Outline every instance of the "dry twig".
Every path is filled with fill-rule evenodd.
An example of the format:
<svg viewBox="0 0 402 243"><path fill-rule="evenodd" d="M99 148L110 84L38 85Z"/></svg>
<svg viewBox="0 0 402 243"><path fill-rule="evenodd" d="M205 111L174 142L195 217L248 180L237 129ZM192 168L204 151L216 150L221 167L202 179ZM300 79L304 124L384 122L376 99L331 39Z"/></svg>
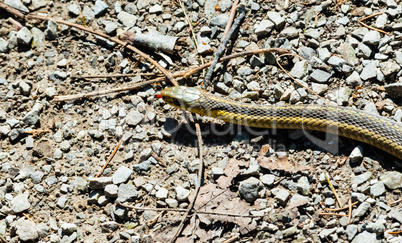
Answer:
<svg viewBox="0 0 402 243"><path fill-rule="evenodd" d="M347 209L349 209L349 205L341 208L332 209L330 208L325 208L325 210L333 212L341 211ZM359 202L357 201L353 203L351 203L351 206L353 206L357 204Z"/></svg>
<svg viewBox="0 0 402 243"><path fill-rule="evenodd" d="M363 21L376 16L379 15L383 14L383 12L378 12L380 13L376 13L365 17L359 20L358 19L358 23L359 23L365 27L369 29L374 30L387 35L391 35L391 34L387 32L377 28L373 27L370 26L362 22Z"/></svg>
<svg viewBox="0 0 402 243"><path fill-rule="evenodd" d="M337 194L335 189L330 181L329 177L327 173L325 173L325 177L329 186L333 192L335 196L340 207L342 208L342 204Z"/></svg>
<svg viewBox="0 0 402 243"><path fill-rule="evenodd" d="M84 76L75 75L71 76L71 78L76 79L83 79L100 78L114 78L129 77L133 77L138 75L143 76L160 76L160 74L152 73L131 73L129 74L111 74L93 75L82 75Z"/></svg>
<svg viewBox="0 0 402 243"><path fill-rule="evenodd" d="M96 176L97 177L99 177L101 175L108 164L112 159L116 153L121 144L122 144L123 140L123 136L122 136L119 142L115 148L112 153L109 157L108 159L102 168L98 173Z"/></svg>
<svg viewBox="0 0 402 243"><path fill-rule="evenodd" d="M153 156L158 162L158 163L164 167L168 166L166 164L162 159L163 158L160 158L154 151L152 154L152 158Z"/></svg>
<svg viewBox="0 0 402 243"><path fill-rule="evenodd" d="M223 243L229 243L234 242L240 239L240 235L239 233L235 233L232 237L222 242Z"/></svg>
<svg viewBox="0 0 402 243"><path fill-rule="evenodd" d="M3 239L5 238L0 235L0 239L3 243L7 243L9 242L5 239Z"/></svg>
<svg viewBox="0 0 402 243"><path fill-rule="evenodd" d="M389 205L392 205L397 204L401 202L402 202L402 198L399 199L393 202L390 202Z"/></svg>
<svg viewBox="0 0 402 243"><path fill-rule="evenodd" d="M35 223L26 213L22 213L28 220L35 224Z"/></svg>
<svg viewBox="0 0 402 243"><path fill-rule="evenodd" d="M225 29L223 33L222 40L224 40L227 36L234 20L235 15L236 13L237 5L239 4L239 0L235 0L232 5L231 11L230 12L229 19L226 25Z"/></svg>
<svg viewBox="0 0 402 243"><path fill-rule="evenodd" d="M349 215L344 214L332 213L328 213L324 212L322 213L318 213L319 216L329 215L336 216L340 216L345 217Z"/></svg>
<svg viewBox="0 0 402 243"><path fill-rule="evenodd" d="M349 205L348 218L348 224L352 223L351 222L352 214L352 207L351 198L349 198L348 205L349 203L348 207Z"/></svg>

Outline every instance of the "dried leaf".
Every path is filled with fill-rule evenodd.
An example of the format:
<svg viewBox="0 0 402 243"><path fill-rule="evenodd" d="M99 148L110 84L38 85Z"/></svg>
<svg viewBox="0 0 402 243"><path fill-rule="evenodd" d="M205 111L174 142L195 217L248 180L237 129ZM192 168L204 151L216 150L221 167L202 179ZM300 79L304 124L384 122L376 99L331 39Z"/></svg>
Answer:
<svg viewBox="0 0 402 243"><path fill-rule="evenodd" d="M235 159L231 159L226 166L224 172L225 176L220 176L217 181L218 184L220 188L225 189L229 188L233 179L234 178L243 170L239 167L248 167L248 162L240 161Z"/></svg>

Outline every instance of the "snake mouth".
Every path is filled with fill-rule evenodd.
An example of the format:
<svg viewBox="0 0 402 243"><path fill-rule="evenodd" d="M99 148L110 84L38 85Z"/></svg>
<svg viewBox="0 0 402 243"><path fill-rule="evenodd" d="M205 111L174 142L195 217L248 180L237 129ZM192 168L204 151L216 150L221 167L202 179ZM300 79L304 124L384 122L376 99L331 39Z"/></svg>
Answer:
<svg viewBox="0 0 402 243"><path fill-rule="evenodd" d="M161 93L161 98L167 103L177 108L189 111L194 111L194 108L198 107L199 101L201 100L202 96L202 92L199 88L191 87L177 86L173 86L175 87L171 87L164 89Z"/></svg>

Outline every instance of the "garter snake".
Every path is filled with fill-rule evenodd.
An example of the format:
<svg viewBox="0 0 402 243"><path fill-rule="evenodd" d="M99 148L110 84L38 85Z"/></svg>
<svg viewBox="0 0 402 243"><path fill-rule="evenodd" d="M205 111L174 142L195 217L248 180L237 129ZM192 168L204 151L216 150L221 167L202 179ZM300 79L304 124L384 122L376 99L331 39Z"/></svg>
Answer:
<svg viewBox="0 0 402 243"><path fill-rule="evenodd" d="M303 129L312 130L335 134L369 144L379 148L396 157L402 160L402 125L396 122L381 116L358 110L352 108L332 106L304 105L270 106L255 105L242 103L219 97L201 89L193 87L176 86L167 88L162 91L161 96L165 102L177 108L195 113L220 119L228 122L252 127L267 128L290 129Z"/></svg>

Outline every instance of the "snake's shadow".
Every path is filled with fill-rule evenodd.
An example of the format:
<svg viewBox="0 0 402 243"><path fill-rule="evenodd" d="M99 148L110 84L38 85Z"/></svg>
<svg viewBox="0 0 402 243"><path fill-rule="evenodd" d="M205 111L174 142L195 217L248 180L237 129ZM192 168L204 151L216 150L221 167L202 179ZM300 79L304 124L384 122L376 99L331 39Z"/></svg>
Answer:
<svg viewBox="0 0 402 243"><path fill-rule="evenodd" d="M323 132L300 130L302 129L269 129L253 128L245 126L228 123L223 124L211 123L199 123L201 127L203 146L208 148L221 149L223 153L233 149L244 149L248 146L252 147L252 152L259 152L263 145L268 144L275 152L304 151L308 150L320 152L329 153L347 158L356 146L362 146L364 157L378 161L384 169L390 170L399 167L395 164L402 162L395 157L390 155L383 151L370 145L336 135L329 135ZM190 123L179 123L176 119L167 118L168 129L165 125L165 130L172 134L172 138L166 140L177 145L194 147L198 147L197 141L197 137L194 124ZM359 166L360 162L356 164L350 164L352 167Z"/></svg>

